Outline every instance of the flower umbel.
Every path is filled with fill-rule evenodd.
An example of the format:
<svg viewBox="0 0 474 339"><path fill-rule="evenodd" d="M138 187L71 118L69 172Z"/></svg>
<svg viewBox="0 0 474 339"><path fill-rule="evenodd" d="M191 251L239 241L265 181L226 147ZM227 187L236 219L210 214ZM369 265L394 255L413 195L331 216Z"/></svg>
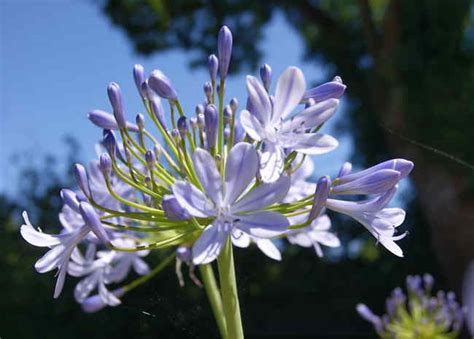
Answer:
<svg viewBox="0 0 474 339"><path fill-rule="evenodd" d="M64 188L61 193L64 205L59 216L61 232L52 235L34 228L25 211L21 235L31 245L48 248L46 252L34 266L40 274L58 269L54 298L60 295L67 274L80 279L75 288L75 298L86 312L95 312L107 306L117 306L128 292L150 280L175 260L179 284L184 284L180 264L187 263L191 280L206 291L222 338L243 338L232 248L245 248L255 245L271 259L280 260L287 243L313 248L320 258L328 248L341 246L339 238L330 230L331 222L325 211L329 210L348 215L360 223L388 250L401 258L403 250L394 243L406 234L396 234L396 228L404 221L405 213L402 209L386 207L395 193L398 182L409 174L413 167L412 162L402 159L392 159L360 172L351 173L352 165L345 162L335 180L320 172L316 183L310 180L316 170L310 156L330 152L338 146L337 139L319 131L335 113L346 86L339 77L309 90L303 73L298 67L288 67L277 79L274 95L270 95L273 75L270 65L264 64L260 70L261 83L255 76L248 76L246 83L248 95L246 108L239 112L239 99L226 96L226 81L232 57L233 35L225 25L219 32L216 52L207 59L209 78L204 84L204 102L198 103L194 113L185 112L174 84L161 70L152 70L148 76L142 65L133 66L133 78L145 113L134 112L130 123L119 85L111 82L107 88L112 114L100 109L90 110L87 118L102 130L103 138L97 146L98 158L86 166L75 164L74 169L78 190ZM215 260L219 271L219 284L213 275ZM199 268L200 278L194 275L194 267ZM160 135L152 134L152 128L157 129ZM154 260L159 262L154 266L147 266ZM363 201L352 198L366 196Z"/></svg>

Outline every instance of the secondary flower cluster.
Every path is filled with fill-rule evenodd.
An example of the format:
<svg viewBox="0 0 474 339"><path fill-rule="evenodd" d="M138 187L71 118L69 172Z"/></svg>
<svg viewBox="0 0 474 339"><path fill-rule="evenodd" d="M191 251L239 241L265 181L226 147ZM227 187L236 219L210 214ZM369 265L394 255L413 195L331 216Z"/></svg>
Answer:
<svg viewBox="0 0 474 339"><path fill-rule="evenodd" d="M339 238L330 230L331 222L325 211L330 210L348 215L363 225L384 247L401 258L404 254L395 242L406 235L396 233L396 228L404 221L405 213L402 209L386 207L397 190L397 183L409 174L413 167L412 162L402 159L391 159L359 172L353 172L350 163L343 164L337 177L321 176L316 183L309 181L314 172L313 162L308 156L328 153L338 146L336 138L320 132L325 122L334 115L346 87L338 77L317 87L308 89L302 71L296 67L288 67L278 78L272 95L272 70L266 63L260 70L260 79L249 75L246 80L248 95L245 108L239 111L237 98L233 98L226 104L225 82L232 52L232 34L225 25L218 34L218 55L209 55L208 64L210 79L204 85L204 101L196 106L195 114L184 114L177 91L168 77L162 71L154 70L147 77L141 64L133 67L133 77L150 123L146 127L144 114L136 114L135 123L127 120L120 87L115 83L110 83L107 89L112 111L94 110L88 113L89 120L104 131L97 158L86 167L76 163L74 170L79 190L62 189L61 194L64 206L59 217L62 229L58 235L51 235L34 228L24 212L25 223L21 228L22 237L32 245L49 248L47 253L34 264L37 271L43 273L59 269L54 297L59 297L67 274L82 278L75 288L75 298L88 311L95 311L107 305L114 306L120 303L119 298L156 274L174 259L189 265L192 279L201 284L192 272L193 265L203 265L213 262L230 242L237 247L245 248L254 244L270 258L281 261L281 253L273 240L286 238L292 244L314 248L318 256L324 256L321 246L340 247ZM142 259L152 250L166 251L167 247L175 249L152 270ZM120 286L132 269L142 277ZM169 107L169 114L165 113L164 103ZM152 133L153 128L159 132L159 137Z"/></svg>
<svg viewBox="0 0 474 339"><path fill-rule="evenodd" d="M436 295L432 295L432 290L434 283L433 276L426 274L422 276L408 276L406 279L407 295L398 287L394 289L391 295L386 302L386 313L381 317L375 315L365 304L358 304L356 308L361 317L373 324L378 335L383 338L456 338L460 331L463 324L465 311L457 301L454 292L448 292L438 291Z"/></svg>

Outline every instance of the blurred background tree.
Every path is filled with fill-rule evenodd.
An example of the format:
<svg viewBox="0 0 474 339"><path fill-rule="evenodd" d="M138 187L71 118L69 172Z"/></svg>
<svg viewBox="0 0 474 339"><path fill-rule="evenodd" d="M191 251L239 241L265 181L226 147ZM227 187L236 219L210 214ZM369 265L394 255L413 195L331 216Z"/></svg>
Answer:
<svg viewBox="0 0 474 339"><path fill-rule="evenodd" d="M455 159L474 164L472 103L474 90L473 31L470 1L367 1L310 1L286 0L264 1L103 0L99 5L115 24L126 32L138 52L145 54L157 53L174 47L197 51L190 66L198 66L214 48L217 31L221 24L228 24L236 35L232 71L244 70L255 71L263 52L260 48L264 29L275 15L283 15L305 43L307 60L326 65L328 79L339 74L348 86L348 120L341 126L353 134L356 146L353 162L366 166L390 157L407 157L417 164L412 177L415 190L409 190L404 198L409 205L406 226L411 234L402 243L407 257L401 261L376 248L374 242L361 227L344 218L333 219L343 238L343 251L332 252L323 260L317 259L311 250L290 247L285 253L283 263L275 263L255 251L236 251L240 293L246 332L249 337L316 337L367 338L374 335L372 329L355 313L354 306L362 300L377 312L382 310L385 296L409 274L431 272L437 277L438 288L458 288L465 263L474 257L472 215L474 174L472 169ZM32 219L39 225L49 227L56 225L60 205L59 188L74 186L69 172L57 171L54 158L47 156L43 164L33 166L31 161L18 162L18 199L0 196L0 272L0 289L3 293L0 299L0 336L7 338L84 338L125 337L208 338L217 336L209 307L202 291L189 283L182 290L177 284L172 267L151 282L124 298L124 305L92 315L84 314L72 298L73 284L69 280L60 300L52 302L53 274L37 275L32 266L42 252L24 244L18 233L21 211L26 208L34 211ZM76 144L71 140L70 156L60 162L71 164L78 159Z"/></svg>

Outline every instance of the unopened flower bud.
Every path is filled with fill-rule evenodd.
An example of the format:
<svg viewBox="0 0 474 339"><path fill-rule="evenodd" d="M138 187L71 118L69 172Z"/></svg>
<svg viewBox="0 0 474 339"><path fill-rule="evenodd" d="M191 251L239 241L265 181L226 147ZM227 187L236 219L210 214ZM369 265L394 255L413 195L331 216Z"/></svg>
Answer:
<svg viewBox="0 0 474 339"><path fill-rule="evenodd" d="M115 157L117 150L117 146L115 136L112 130L104 130L103 139L102 144L107 151L111 157Z"/></svg>
<svg viewBox="0 0 474 339"><path fill-rule="evenodd" d="M155 145L154 143L153 153L154 151L156 159L158 159L162 153L163 151L162 147L161 145L156 143Z"/></svg>
<svg viewBox="0 0 474 339"><path fill-rule="evenodd" d="M197 117L200 114L204 114L204 106L202 104L198 104L195 109L195 113Z"/></svg>
<svg viewBox="0 0 474 339"><path fill-rule="evenodd" d="M180 133L178 129L174 129L171 131L171 135L176 144L179 144L177 143L181 142L181 138Z"/></svg>
<svg viewBox="0 0 474 339"><path fill-rule="evenodd" d="M162 207L166 217L170 220L172 221L181 220L186 220L190 218L190 216L188 212L179 204L176 198L172 195L165 195L163 198L162 203Z"/></svg>
<svg viewBox="0 0 474 339"><path fill-rule="evenodd" d="M204 129L205 127L205 115L203 113L199 113L201 114L198 114L197 119L197 124L200 129Z"/></svg>
<svg viewBox="0 0 474 339"><path fill-rule="evenodd" d="M79 203L80 203L77 197L76 193L69 189L61 189L60 194L61 197L65 205L69 206L72 209L77 212L79 212Z"/></svg>
<svg viewBox="0 0 474 339"><path fill-rule="evenodd" d="M231 122L233 113L231 108L230 105L226 105L223 112L224 116L224 122L229 124Z"/></svg>
<svg viewBox="0 0 474 339"><path fill-rule="evenodd" d="M79 207L81 215L86 225L90 227L94 234L104 243L108 243L110 240L105 229L102 224L98 215L94 208L87 202L81 202Z"/></svg>
<svg viewBox="0 0 474 339"><path fill-rule="evenodd" d="M271 67L267 64L263 64L260 69L260 76L263 83L264 87L267 91L268 92L270 88L271 84L272 76L272 72Z"/></svg>
<svg viewBox="0 0 474 339"><path fill-rule="evenodd" d="M218 121L218 117L216 107L213 105L208 105L205 110L205 115L204 113L205 121L205 129L207 140L208 147L209 149L215 146L216 144L217 135Z"/></svg>
<svg viewBox="0 0 474 339"><path fill-rule="evenodd" d="M108 129L115 130L119 128L119 126L114 115L104 111L100 110L93 110L88 113L88 119L95 125L103 129ZM126 122L125 125L128 130L134 132L138 132L138 127L132 123Z"/></svg>
<svg viewBox="0 0 474 339"><path fill-rule="evenodd" d="M423 276L423 280L424 286L426 290L431 290L434 284L434 280L433 276L427 273L426 272Z"/></svg>
<svg viewBox="0 0 474 339"><path fill-rule="evenodd" d="M146 90L144 93L142 86L142 85L145 81L144 68L143 66L139 64L135 64L133 70L133 76L137 89L139 93L142 97L146 97Z"/></svg>
<svg viewBox="0 0 474 339"><path fill-rule="evenodd" d="M76 181L76 182L83 193L87 198L91 198L89 182L87 172L85 168L82 164L78 163L74 165L74 174Z"/></svg>
<svg viewBox="0 0 474 339"><path fill-rule="evenodd" d="M168 99L173 101L177 100L177 93L174 88L171 81L164 73L159 70L154 70L149 77L148 84L152 90L154 90L160 97Z"/></svg>
<svg viewBox="0 0 474 339"><path fill-rule="evenodd" d="M337 184L331 188L331 193L336 194L378 194L386 192L397 184L400 179L400 172L390 169L383 169L368 174L351 181L341 184L335 183Z"/></svg>
<svg viewBox="0 0 474 339"><path fill-rule="evenodd" d="M177 127L180 134L181 138L185 139L187 132L188 134L188 126L187 119L185 116L181 116L178 120L177 123Z"/></svg>
<svg viewBox="0 0 474 339"><path fill-rule="evenodd" d="M232 34L230 30L227 26L222 26L219 32L218 37L218 46L219 68L221 80L225 78L228 72L232 51L232 47L233 41Z"/></svg>
<svg viewBox="0 0 474 339"><path fill-rule="evenodd" d="M211 54L208 58L208 66L210 77L210 79L214 82L216 81L218 68L218 63L219 65L218 58L213 54Z"/></svg>
<svg viewBox="0 0 474 339"><path fill-rule="evenodd" d="M151 170L153 169L155 165L156 159L154 152L151 150L147 150L145 154L145 160L147 164L148 169Z"/></svg>
<svg viewBox="0 0 474 339"><path fill-rule="evenodd" d="M139 113L138 113L136 117L136 123L139 129L139 130L143 130L144 129L145 119L143 114Z"/></svg>
<svg viewBox="0 0 474 339"><path fill-rule="evenodd" d="M101 171L105 178L107 178L110 176L112 169L112 164L110 156L106 153L104 153L100 155L99 162L99 167Z"/></svg>
<svg viewBox="0 0 474 339"><path fill-rule="evenodd" d="M203 90L205 94L208 101L209 102L212 95L213 88L211 83L210 82L206 82L203 87Z"/></svg>
<svg viewBox="0 0 474 339"><path fill-rule="evenodd" d="M190 119L190 123L191 127L193 130L197 128L198 126L197 121L197 117L191 117Z"/></svg>
<svg viewBox="0 0 474 339"><path fill-rule="evenodd" d="M328 176L323 176L318 180L317 185L314 196L312 207L307 220L313 220L317 218L320 214L324 207L329 194L331 180Z"/></svg>
<svg viewBox="0 0 474 339"><path fill-rule="evenodd" d="M233 112L234 113L235 113L238 107L238 103L239 105L237 98L236 99L235 97L230 100L229 105L231 108Z"/></svg>
<svg viewBox="0 0 474 339"><path fill-rule="evenodd" d="M165 130L166 128L166 124L163 106L162 107L161 101L159 97L154 96L154 97L150 99L151 108L152 112L158 121L162 126Z"/></svg>
<svg viewBox="0 0 474 339"><path fill-rule="evenodd" d="M108 85L107 91L108 95L113 111L114 116L119 128L126 128L126 121L124 115L122 97L121 91L119 85L113 82Z"/></svg>

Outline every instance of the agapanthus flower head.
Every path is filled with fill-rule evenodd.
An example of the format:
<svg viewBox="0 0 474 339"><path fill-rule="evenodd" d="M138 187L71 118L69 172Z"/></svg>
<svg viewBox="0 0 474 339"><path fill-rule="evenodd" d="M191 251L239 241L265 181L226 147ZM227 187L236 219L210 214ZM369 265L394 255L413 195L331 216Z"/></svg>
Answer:
<svg viewBox="0 0 474 339"><path fill-rule="evenodd" d="M462 328L464 313L463 307L456 301L454 293L448 293L450 296L439 290L436 298L431 295L434 280L431 275L425 274L423 278L417 275L407 277L406 284L408 295L404 294L401 288L396 288L386 302L386 309L387 313L381 316L376 315L364 304L357 304L356 309L360 316L372 324L378 335L382 338L399 338L403 337L424 338L456 338Z"/></svg>
<svg viewBox="0 0 474 339"><path fill-rule="evenodd" d="M189 278L198 286L204 284L216 314L222 316L219 302L224 305L227 326L220 326L223 337L236 338L243 336L234 320L228 310L238 306L232 247L243 248L255 246L270 259L282 260L287 243L312 248L321 258L329 248L342 245L325 210L346 214L363 225L385 247L397 256L404 254L396 242L407 234L395 232L406 216L404 209L387 207L395 192L398 182L407 176L413 167L411 161L394 159L355 173L349 163L344 163L336 179L319 172L309 156L333 151L339 145L335 138L319 131L335 113L346 87L339 78L307 91L304 73L298 67L290 66L276 79L274 95L270 93L272 73L270 65L264 64L260 70L261 81L249 74L246 79L247 96L245 109L238 111L239 100L226 93L226 79L231 59L233 36L226 25L218 33L217 54L208 57L209 81L204 84L205 101L197 104L191 113L184 109L171 80L160 70L152 71L148 79L141 65L133 66L133 78L143 104L144 114L136 114L135 123L128 123L119 85L109 83L107 92L114 114L101 110L89 111L88 118L102 130L103 139L96 149L99 156L87 165L75 164L74 171L78 190L63 188L61 195L64 204L59 215L61 230L58 234L48 234L34 228L25 211L21 234L32 245L45 248L46 252L35 264L36 271L43 273L58 269L58 276L54 296L59 297L67 274L79 279L73 294L86 312L98 311L106 306L117 306L127 292L143 284L175 260L179 285L185 284L180 265L189 266ZM143 259L151 251L157 251L158 263L152 270ZM220 275L218 284L212 274L216 260ZM453 296L437 297L455 306ZM394 296L390 306L401 304L403 298ZM194 273L195 265L199 268L201 280ZM368 318L377 319L362 307ZM163 105L161 99L166 99L170 105Z"/></svg>

